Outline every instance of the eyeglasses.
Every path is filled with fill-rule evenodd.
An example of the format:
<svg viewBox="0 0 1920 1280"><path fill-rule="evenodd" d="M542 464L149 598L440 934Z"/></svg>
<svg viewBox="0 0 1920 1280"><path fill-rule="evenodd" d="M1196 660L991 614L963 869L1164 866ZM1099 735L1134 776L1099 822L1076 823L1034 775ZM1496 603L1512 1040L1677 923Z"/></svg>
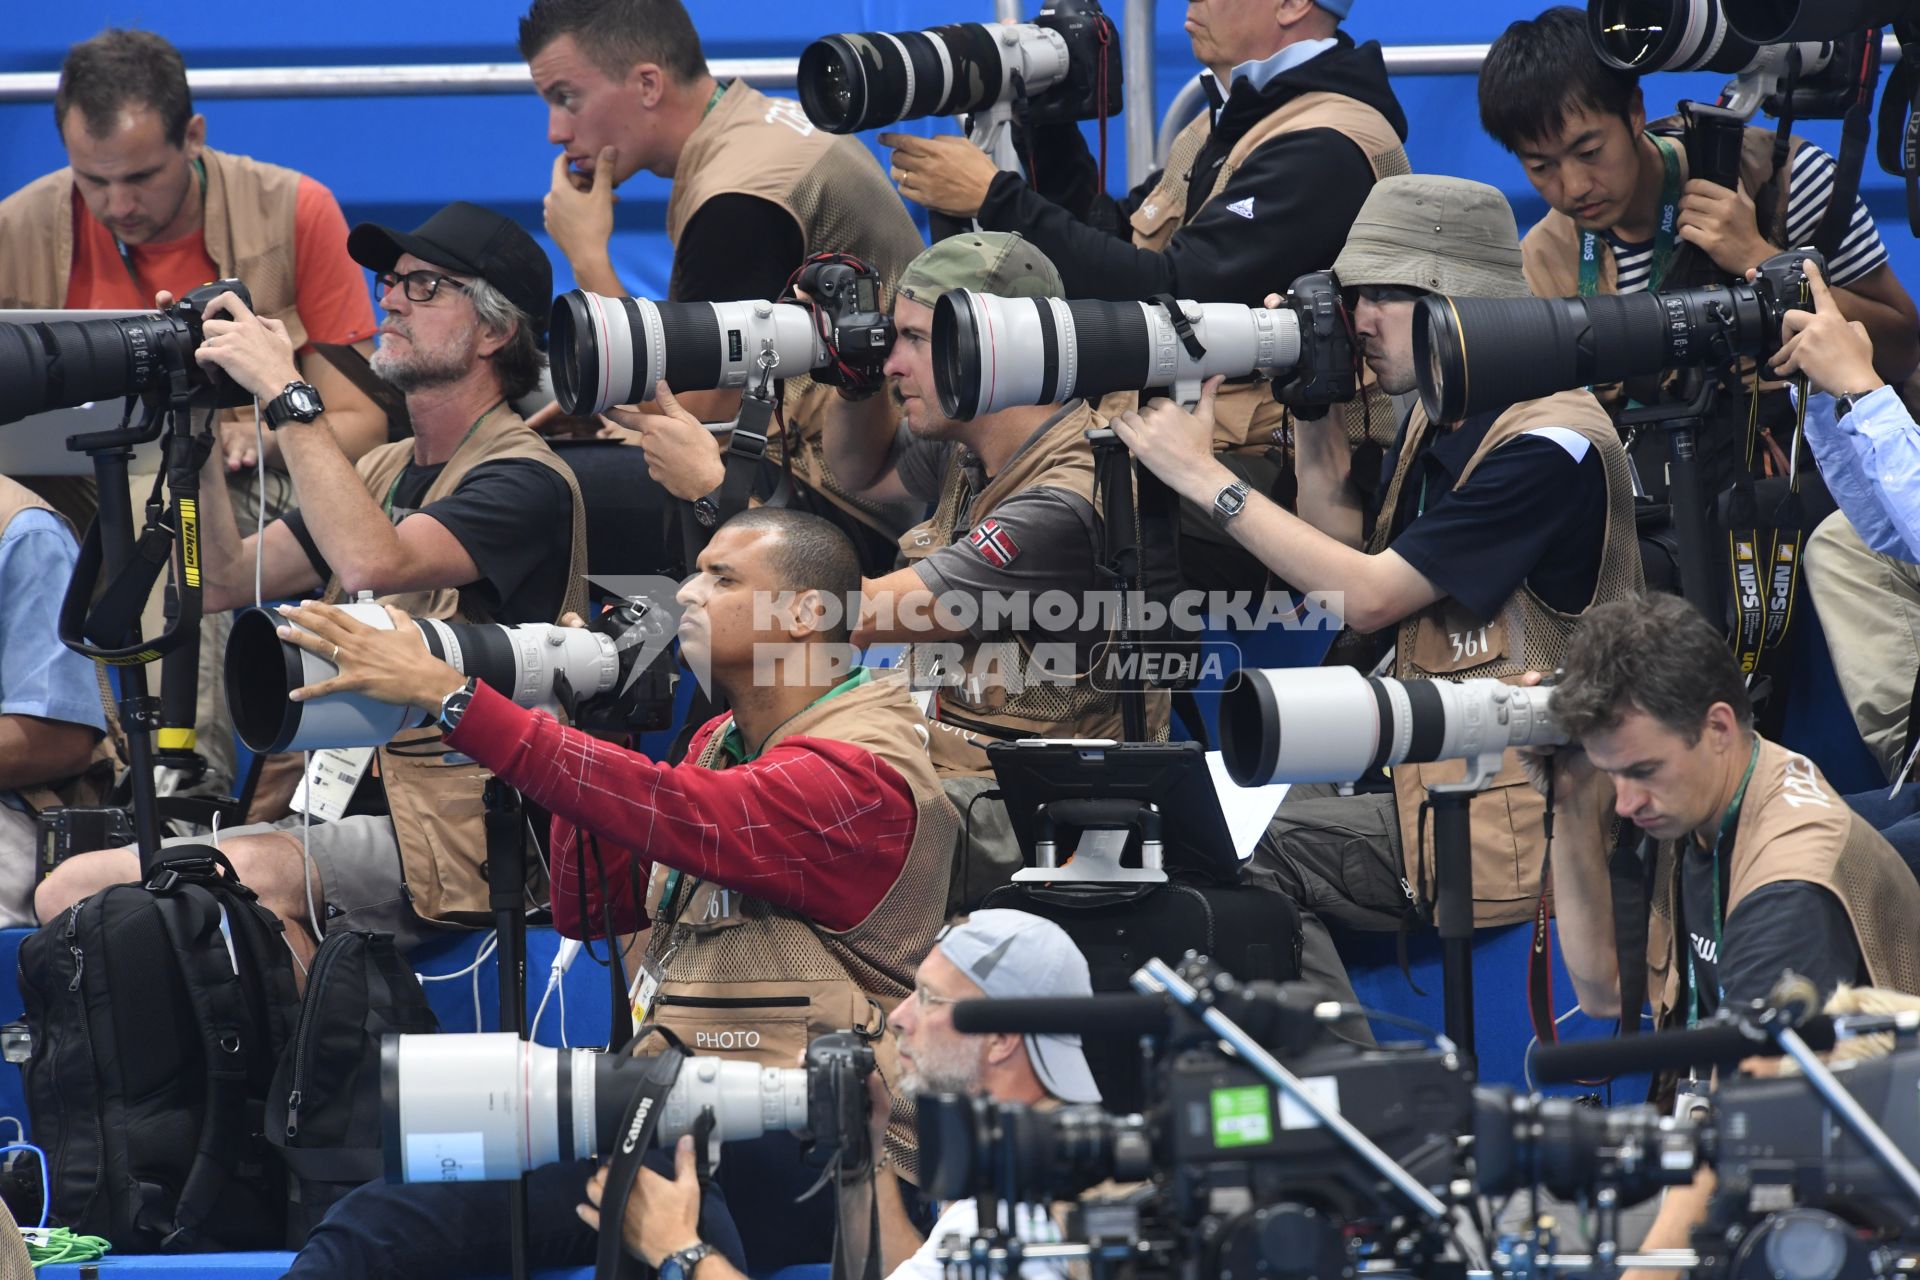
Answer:
<svg viewBox="0 0 1920 1280"><path fill-rule="evenodd" d="M1377 285L1362 285L1354 287L1353 292L1357 299L1366 301L1373 305L1378 306L1399 302L1412 302L1426 296L1426 291L1420 289Z"/></svg>
<svg viewBox="0 0 1920 1280"><path fill-rule="evenodd" d="M914 989L914 994L918 1011L923 1014L927 1012L929 1006L940 1005L952 1005L960 1002L967 997L942 996L932 993L923 985L919 985Z"/></svg>
<svg viewBox="0 0 1920 1280"><path fill-rule="evenodd" d="M405 296L413 303L427 303L433 301L442 285L446 285L464 293L469 291L469 286L444 274L426 270L415 270L402 275L390 271L381 273L377 278L384 294L403 285Z"/></svg>

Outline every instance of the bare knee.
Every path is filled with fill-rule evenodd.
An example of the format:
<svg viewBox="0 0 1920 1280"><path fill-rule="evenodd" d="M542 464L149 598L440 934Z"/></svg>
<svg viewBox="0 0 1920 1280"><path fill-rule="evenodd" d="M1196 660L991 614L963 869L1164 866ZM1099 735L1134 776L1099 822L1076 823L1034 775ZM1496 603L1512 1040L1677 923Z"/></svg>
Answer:
<svg viewBox="0 0 1920 1280"><path fill-rule="evenodd" d="M34 912L43 923L70 909L74 904L110 886L139 880L140 868L137 852L131 846L74 855L57 865L36 888L34 894Z"/></svg>
<svg viewBox="0 0 1920 1280"><path fill-rule="evenodd" d="M219 849L228 858L241 882L253 890L260 902L287 923L308 924L306 873L306 862L297 836L274 832L237 837L222 841ZM316 874L314 888L316 900L319 894Z"/></svg>

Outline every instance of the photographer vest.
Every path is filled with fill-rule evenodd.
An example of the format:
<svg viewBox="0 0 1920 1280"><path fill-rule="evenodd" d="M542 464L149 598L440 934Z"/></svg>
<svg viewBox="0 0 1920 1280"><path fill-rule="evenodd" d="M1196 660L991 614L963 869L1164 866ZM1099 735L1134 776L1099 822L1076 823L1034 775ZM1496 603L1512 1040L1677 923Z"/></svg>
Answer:
<svg viewBox="0 0 1920 1280"><path fill-rule="evenodd" d="M1447 597L1404 619L1397 628L1393 675L1400 679L1498 678L1511 683L1528 671L1552 672L1559 666L1579 615L1560 613L1521 584L1492 619L1480 619ZM1607 482L1607 524L1594 593L1586 608L1644 593L1630 477L1625 454L1613 423L1588 392L1565 392L1513 406L1499 414L1462 471L1458 483L1464 484L1485 457L1533 428L1558 427L1574 430L1599 452ZM1491 785L1472 799L1470 811L1476 928L1526 919L1540 893L1545 799L1528 784L1516 751L1508 751ZM1462 781L1467 764L1458 760L1394 766L1392 777L1408 882L1430 898L1433 882L1431 855L1420 846L1419 817L1428 784ZM1391 516L1431 424L1416 404L1368 550L1375 555L1387 549L1394 534Z"/></svg>
<svg viewBox="0 0 1920 1280"><path fill-rule="evenodd" d="M666 214L667 235L675 245L698 209L714 196L746 194L775 204L792 216L802 233L805 254L842 251L862 259L879 273L885 285L883 306L890 306L893 282L925 245L903 204L869 150L857 139L818 131L794 100L771 97L739 80L731 82L688 139L676 166ZM782 401L787 435L770 443L770 456L790 447L794 472L849 515L893 538L899 526L889 522L885 507L858 498L834 476L826 461L822 439L825 408L837 391L803 376L787 378ZM670 283L669 295L678 297L677 280Z"/></svg>
<svg viewBox="0 0 1920 1280"><path fill-rule="evenodd" d="M1546 298L1573 297L1579 294L1583 233L1571 217L1552 208L1522 239L1523 270L1528 284L1536 296ZM1743 134L1740 168L1740 187L1755 200L1759 234L1777 245L1785 238L1790 192L1787 177L1802 139L1791 137L1787 156L1776 174L1774 163L1775 136L1770 130L1748 127ZM1597 234L1594 248L1599 257L1596 293L1609 295L1616 291L1617 267L1609 240ZM1670 137L1683 126L1678 116L1652 122L1646 131ZM1688 160L1683 138L1673 138L1681 183L1688 180Z"/></svg>
<svg viewBox="0 0 1920 1280"><path fill-rule="evenodd" d="M864 683L814 703L780 726L761 747L762 753L787 739L805 736L847 743L871 753L905 780L917 805L913 841L897 878L871 914L847 931L831 932L792 910L653 865L645 904L651 922L646 958L662 978L652 1018L675 1032L693 1053L748 1059L771 1067L792 1068L811 1037L851 1029L878 1035L872 1045L895 1104L887 1149L911 1181L915 1143L911 1100L899 1086L900 1069L895 1042L884 1034L887 1013L914 989L916 970L945 922L948 883L958 820L934 773L925 745L925 722L898 676L876 672ZM733 720L729 718L712 729L695 763L704 769L729 767L722 745Z"/></svg>
<svg viewBox="0 0 1920 1280"><path fill-rule="evenodd" d="M287 168L205 147L206 186L201 236L221 278L237 278L247 285L256 314L282 320L297 351L308 339L295 307L294 217L300 173ZM0 309L57 309L65 306L74 251L74 219L92 217L76 196L71 168L43 176L0 203L0 241L7 249L0 257Z"/></svg>
<svg viewBox="0 0 1920 1280"><path fill-rule="evenodd" d="M116 732L108 732L97 742L85 769L73 778L23 789L16 793L33 812L68 806L104 804L120 760L115 749ZM72 525L45 501L17 482L0 474L0 538L18 515L30 510L44 511L58 519L71 537ZM117 730L116 706L102 665L94 663L96 677L109 730ZM46 585L49 591L64 590L64 583Z"/></svg>
<svg viewBox="0 0 1920 1280"><path fill-rule="evenodd" d="M1375 180L1411 172L1400 138L1386 116L1360 100L1329 92L1311 92L1294 97L1255 124L1233 145L1201 207L1215 199L1255 148L1284 134L1330 128L1351 140L1365 154ZM1137 248L1161 252L1188 217L1190 174L1213 129L1211 114L1205 111L1176 136L1158 184L1132 217L1132 241ZM1287 447L1286 409L1274 400L1265 379L1223 386L1216 400L1214 449L1218 451ZM1398 420L1391 399L1378 389L1373 373L1362 364L1362 396L1335 408L1353 446L1370 439L1383 448L1391 446ZM1293 281L1273 281L1268 291L1283 294ZM1113 410L1103 402L1103 415L1134 406L1131 398Z"/></svg>
<svg viewBox="0 0 1920 1280"><path fill-rule="evenodd" d="M984 746L991 741L1029 737L1124 738L1119 697L1094 688L1088 673L1077 670L1080 655L1070 640L1030 631L1004 640L963 639L951 642L963 650L962 674L956 683L952 671L941 668L938 646L911 646L910 661L917 688L939 683L929 718L933 723L932 758L943 775L991 775ZM968 503L968 478L957 451L949 462L934 515L899 538L904 563L910 567L980 527L1000 503L1023 491L1039 488L1059 489L1093 503L1095 462L1085 433L1101 421L1084 402L1025 445ZM1163 691L1149 691L1146 702L1148 738L1164 740L1170 716L1170 697ZM1051 656L1063 658L1073 649L1074 680L1024 678L1029 674L1061 673ZM1090 573L1087 590L1075 604L1079 608L1097 587Z"/></svg>
<svg viewBox="0 0 1920 1280"><path fill-rule="evenodd" d="M485 866L484 787L491 774L474 762L444 763L438 727L403 733L378 751L379 768L395 830L406 891L416 913L426 919L478 925L491 921ZM561 612L586 613L586 541L584 505L573 473L519 415L503 405L487 415L449 460L421 499L423 507L451 494L470 471L481 463L526 458L545 464L564 479L572 498L572 539L567 590ZM493 621L467 605L456 588L397 593L376 598L415 617L470 622ZM370 494L386 495L412 457L413 440L378 446L359 459L355 466ZM345 594L337 574L327 585L322 602L340 604Z"/></svg>
<svg viewBox="0 0 1920 1280"><path fill-rule="evenodd" d="M1844 905L1873 986L1920 995L1920 941L1913 924L1920 916L1920 883L1888 842L1848 806L1809 759L1762 737L1758 757L1737 821L1727 876L1727 919L1754 890L1779 882L1804 881L1827 889ZM1658 1028L1684 1015L1685 940L1674 927L1682 867L1680 841L1663 841L1657 845L1648 937L1648 994Z"/></svg>

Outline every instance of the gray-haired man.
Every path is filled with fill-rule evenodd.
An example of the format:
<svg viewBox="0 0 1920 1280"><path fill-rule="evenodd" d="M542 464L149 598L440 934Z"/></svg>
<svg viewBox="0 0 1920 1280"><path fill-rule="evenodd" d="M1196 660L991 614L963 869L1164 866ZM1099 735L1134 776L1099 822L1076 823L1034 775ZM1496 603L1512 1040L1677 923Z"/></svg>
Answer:
<svg viewBox="0 0 1920 1280"><path fill-rule="evenodd" d="M1295 590L1343 592L1346 624L1374 641L1360 661L1368 665L1394 645L1390 674L1401 679L1491 677L1513 680L1531 669L1553 669L1577 617L1595 604L1640 592L1642 583L1627 462L1610 419L1587 391L1559 394L1457 422L1434 423L1415 405L1384 465L1377 503L1363 502L1336 419L1296 424L1299 516L1242 489L1207 449L1213 400L1210 386L1193 415L1163 400L1113 422L1137 459L1192 502L1221 511L1233 536ZM1385 179L1372 189L1335 264L1368 365L1389 394L1416 388L1412 341L1416 302L1426 293L1478 298L1528 297L1513 215L1502 193L1486 185L1455 178L1409 175ZM1352 989L1319 914L1362 928L1393 928L1434 895L1430 856L1415 847L1419 808L1428 784L1460 780L1463 766L1450 762L1362 780L1356 795L1340 796L1323 786L1293 788L1256 854L1251 875L1301 906L1305 975L1351 1001ZM1541 890L1543 805L1510 752L1500 773L1472 805L1474 920L1482 927L1526 918Z"/></svg>

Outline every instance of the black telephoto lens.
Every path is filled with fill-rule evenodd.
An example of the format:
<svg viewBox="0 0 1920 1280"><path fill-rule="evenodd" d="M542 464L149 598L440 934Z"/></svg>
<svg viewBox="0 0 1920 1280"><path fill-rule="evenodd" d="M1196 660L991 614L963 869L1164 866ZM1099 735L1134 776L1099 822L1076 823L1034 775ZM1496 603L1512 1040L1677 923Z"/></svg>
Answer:
<svg viewBox="0 0 1920 1280"><path fill-rule="evenodd" d="M1910 0L1724 0L1725 17L1742 38L1760 45L1789 42L1839 39L1866 28L1888 25L1901 17L1910 9Z"/></svg>
<svg viewBox="0 0 1920 1280"><path fill-rule="evenodd" d="M981 23L959 23L919 31L895 33L873 32L831 35L809 44L800 57L796 82L803 109L813 124L830 133L849 134L915 118L980 111L994 104L1003 90L1003 62L991 28Z"/></svg>
<svg viewBox="0 0 1920 1280"><path fill-rule="evenodd" d="M192 341L182 325L162 314L135 317L0 325L0 423L11 422L30 415L133 394L148 385L164 369L163 347L173 343L189 349Z"/></svg>

